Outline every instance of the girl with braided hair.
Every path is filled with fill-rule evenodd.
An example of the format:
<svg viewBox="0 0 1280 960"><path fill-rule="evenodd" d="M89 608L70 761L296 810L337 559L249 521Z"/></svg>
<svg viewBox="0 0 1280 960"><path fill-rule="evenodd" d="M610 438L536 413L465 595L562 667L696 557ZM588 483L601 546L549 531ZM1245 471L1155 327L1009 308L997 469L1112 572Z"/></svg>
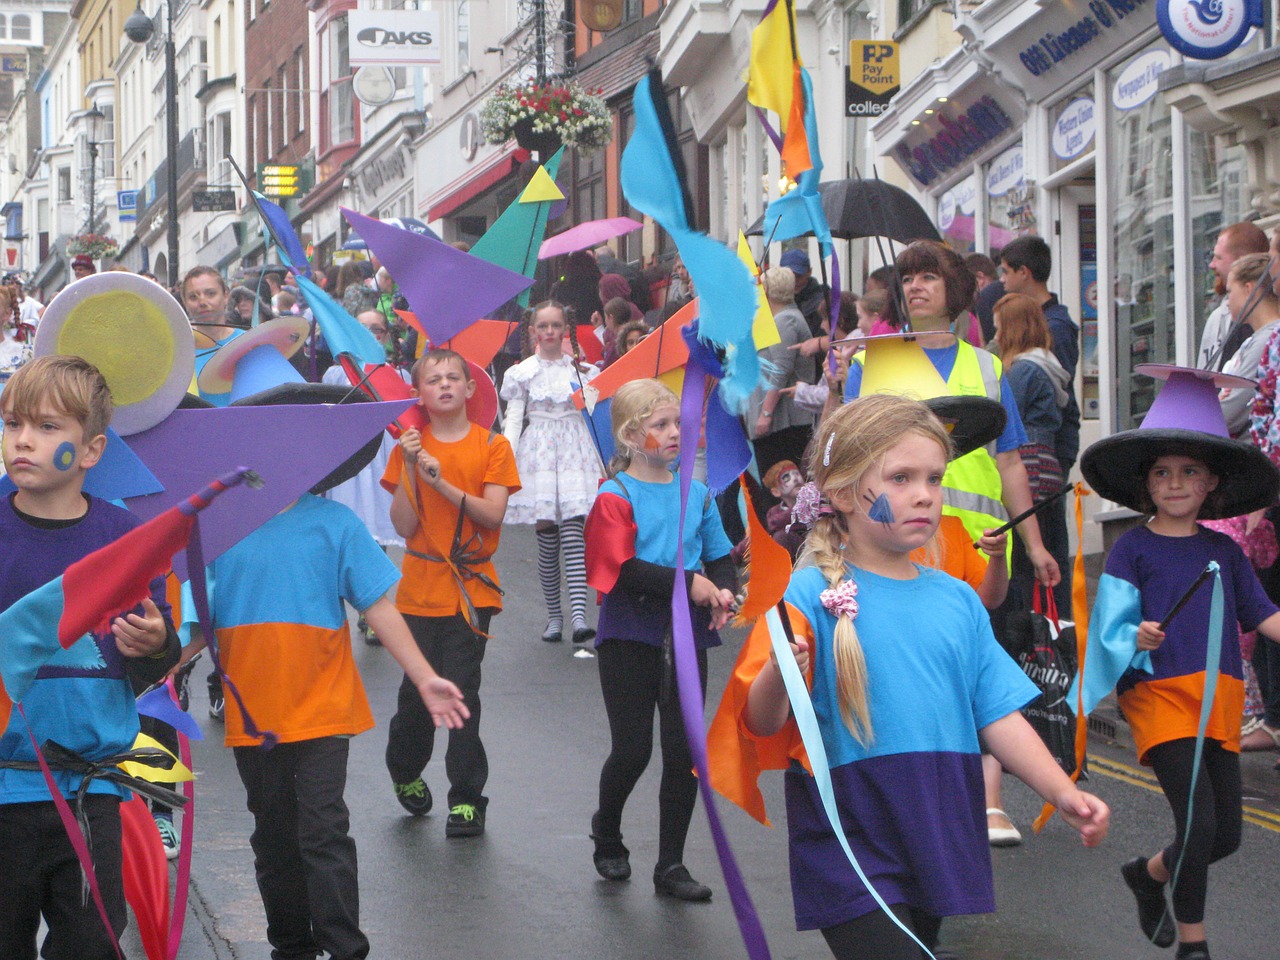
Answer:
<svg viewBox="0 0 1280 960"><path fill-rule="evenodd" d="M503 432L513 446L523 487L509 501L507 522L536 524L539 575L547 608L547 624L541 638L548 642L562 641L564 624L561 603L561 552L570 595L573 642L584 643L596 635L587 622L587 591L583 521L594 500L602 473L600 459L582 417L570 398L582 383L594 377L597 369L581 362L577 339L566 308L556 301L546 301L533 308L529 328L532 354L508 370L503 379L501 397L507 401ZM565 354L563 344L567 332L572 346L573 356Z"/></svg>
<svg viewBox="0 0 1280 960"><path fill-rule="evenodd" d="M806 677L829 757L837 804L847 840L876 891L923 944L933 947L943 916L993 911L994 901L986 828L979 734L1003 765L1053 804L1091 847L1105 837L1110 812L1102 801L1075 788L1018 711L1039 692L997 643L975 591L939 570L911 562L911 552L931 544L941 518L942 478L953 450L946 429L926 405L902 397L874 394L848 403L825 420L810 450L809 471L824 499L785 597L797 664ZM847 861L827 820L765 629L761 623L745 645L719 712L733 714L740 754L762 768L785 768L793 893L799 929L821 929L835 958L919 960L920 950L879 906ZM763 817L763 800L748 790L741 802Z"/></svg>

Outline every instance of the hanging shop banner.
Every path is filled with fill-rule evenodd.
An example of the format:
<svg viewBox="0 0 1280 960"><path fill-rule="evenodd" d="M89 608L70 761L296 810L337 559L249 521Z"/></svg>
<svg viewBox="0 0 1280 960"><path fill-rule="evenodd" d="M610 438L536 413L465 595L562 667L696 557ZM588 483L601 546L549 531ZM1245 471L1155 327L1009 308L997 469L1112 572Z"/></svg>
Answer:
<svg viewBox="0 0 1280 960"><path fill-rule="evenodd" d="M1093 142L1096 126L1095 118L1096 114L1094 100L1090 97L1080 97L1068 103L1059 116L1054 126L1052 137L1052 147L1056 156L1064 161L1073 159L1085 153Z"/></svg>
<svg viewBox="0 0 1280 960"><path fill-rule="evenodd" d="M352 10L348 13L349 45L349 58L352 65L416 66L441 63L441 35L439 13L426 10Z"/></svg>
<svg viewBox="0 0 1280 960"><path fill-rule="evenodd" d="M1022 144L1016 144L991 161L988 170L986 185L988 196L995 198L1004 196L1024 183L1024 156Z"/></svg>
<svg viewBox="0 0 1280 960"><path fill-rule="evenodd" d="M1263 0L1157 0L1157 19L1162 33L1171 46L1186 56L1203 60L1222 58L1241 45L1252 28L1265 26Z"/></svg>
<svg viewBox="0 0 1280 960"><path fill-rule="evenodd" d="M118 221L123 222L132 222L136 221L138 209L138 191L134 190L117 191L117 201Z"/></svg>
<svg viewBox="0 0 1280 960"><path fill-rule="evenodd" d="M899 61L899 46L896 42L852 40L850 44L849 70L846 82L846 117L879 117L887 110L891 99L901 88L901 79Z"/></svg>

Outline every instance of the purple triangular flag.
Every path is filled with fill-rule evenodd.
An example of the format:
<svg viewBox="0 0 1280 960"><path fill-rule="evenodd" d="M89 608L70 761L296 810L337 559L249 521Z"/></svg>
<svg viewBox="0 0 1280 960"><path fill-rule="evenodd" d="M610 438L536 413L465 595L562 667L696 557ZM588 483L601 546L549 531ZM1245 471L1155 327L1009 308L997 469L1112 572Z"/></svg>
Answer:
<svg viewBox="0 0 1280 960"><path fill-rule="evenodd" d="M343 214L396 281L421 325L434 343L442 343L532 285L531 279L458 250L446 243L392 226L342 207Z"/></svg>
<svg viewBox="0 0 1280 960"><path fill-rule="evenodd" d="M147 716L159 720L193 740L203 740L203 733L197 722L174 702L167 687L160 686L145 693L137 698L136 707L140 716Z"/></svg>
<svg viewBox="0 0 1280 960"><path fill-rule="evenodd" d="M411 399L378 403L255 406L176 410L162 424L128 438L129 445L165 487L166 492L128 499L127 507L146 521L183 499L181 492L201 488L210 476L218 476L237 464L245 464L263 479L261 490L242 485L226 491L201 514L205 562L211 562L322 480L417 400ZM187 579L185 553L174 556L174 570L180 579Z"/></svg>

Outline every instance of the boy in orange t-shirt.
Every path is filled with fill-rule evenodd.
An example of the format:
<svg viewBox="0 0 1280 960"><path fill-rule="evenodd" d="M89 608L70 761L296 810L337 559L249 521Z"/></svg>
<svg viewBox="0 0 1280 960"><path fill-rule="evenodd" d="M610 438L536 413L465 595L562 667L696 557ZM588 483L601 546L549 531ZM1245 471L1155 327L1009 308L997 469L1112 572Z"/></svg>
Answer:
<svg viewBox="0 0 1280 960"><path fill-rule="evenodd" d="M506 438L468 421L466 405L477 389L466 360L452 350L434 349L424 354L413 367L413 384L431 423L422 431L406 430L392 454L381 482L393 495L391 518L396 530L406 539L406 550L396 602L421 650L438 671L461 689L471 717L459 728L450 730L445 769L450 782L446 837L468 837L483 834L487 804L483 791L488 775L487 756L479 735L481 666L491 617L501 609L501 591L492 558L498 545L509 494L521 489L512 448ZM401 685L397 712L390 723L386 760L398 801L411 815L425 816L434 802L422 776L433 750L434 724L411 685Z"/></svg>

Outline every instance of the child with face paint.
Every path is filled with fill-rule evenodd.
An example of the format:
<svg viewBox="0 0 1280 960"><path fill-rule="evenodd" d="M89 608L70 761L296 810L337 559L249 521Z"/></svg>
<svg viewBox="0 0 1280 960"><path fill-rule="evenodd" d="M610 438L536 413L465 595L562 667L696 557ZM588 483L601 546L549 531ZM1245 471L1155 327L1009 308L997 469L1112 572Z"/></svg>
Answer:
<svg viewBox="0 0 1280 960"><path fill-rule="evenodd" d="M986 611L974 591L940 570L912 562L912 551L930 547L942 515L942 480L952 448L946 429L926 405L899 396L873 395L850 401L824 422L810 451L809 473L829 506L818 515L785 596L796 662L806 677L829 756L839 812L851 847L875 889L926 946L936 943L941 917L994 910L978 735L1011 771L1057 807L1090 847L1103 840L1110 815L1105 803L1075 788L1018 710L1040 692L995 641ZM919 960L920 948L884 913L849 865L825 814L772 652L767 626L761 621L743 648L714 725L733 724L739 751L727 761L739 771L785 768L794 906L799 929L821 929L834 956L843 960ZM741 798L764 814L759 793Z"/></svg>
<svg viewBox="0 0 1280 960"><path fill-rule="evenodd" d="M141 521L122 508L82 492L86 474L102 457L112 406L109 388L97 369L79 357L45 356L29 362L10 379L0 397L5 471L17 489L0 501L0 612L63 574L70 565L135 528ZM52 773L64 798L75 804L78 790L86 790L81 806L104 909L113 929L107 929L93 903L81 900L81 869L40 770L3 769L0 781L0 957L35 957L41 916L49 926L42 955L103 960L118 956L114 940L123 931L127 917L122 879L120 801L130 796L128 790L101 778L88 781L55 761ZM0 768L35 761L27 723L41 742L50 738L91 764L130 750L140 729L133 692L159 680L178 661L179 643L171 621L163 576L151 581L148 598L131 611L102 611L109 626L82 637L41 667L22 704L26 716L4 710L8 728L0 729ZM20 660L23 628L18 627L0 636L0 657Z"/></svg>
<svg viewBox="0 0 1280 960"><path fill-rule="evenodd" d="M622 385L613 398L611 414L617 448L612 479L605 482L587 520L588 582L602 594L597 647L601 687L613 745L601 773L598 808L591 825L596 870L605 880L622 881L630 877L629 851L622 843L621 821L624 805L651 757L655 708L659 713L663 772L659 798L659 847L653 882L659 894L686 901L709 901L712 889L694 880L682 862L684 845L697 794L674 675L670 606L676 576L686 577L701 681L705 694L706 650L721 643L716 631L728 620L737 586L736 573L718 510L704 483L692 479L684 538L685 570L675 569L680 492L676 463L680 450L680 407L675 394L655 380L638 380Z"/></svg>

